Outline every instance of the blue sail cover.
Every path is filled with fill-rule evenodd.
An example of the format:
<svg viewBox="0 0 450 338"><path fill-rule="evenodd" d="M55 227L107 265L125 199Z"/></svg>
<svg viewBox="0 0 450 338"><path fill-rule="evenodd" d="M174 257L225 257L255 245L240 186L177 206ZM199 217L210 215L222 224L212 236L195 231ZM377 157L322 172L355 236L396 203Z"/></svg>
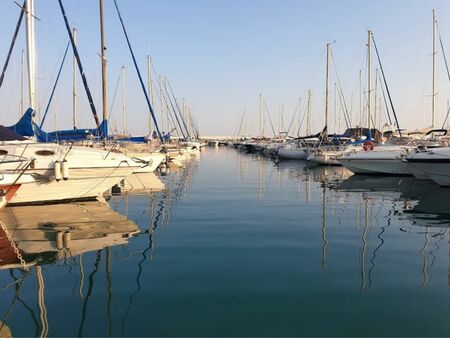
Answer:
<svg viewBox="0 0 450 338"><path fill-rule="evenodd" d="M15 125L7 127L10 130L21 136L27 137L31 137L35 136L38 142L74 141L92 139L101 139L103 135L108 135L108 123L106 119L100 124L100 128L87 129L83 129L61 130L47 133L40 128L33 122L33 118L36 114L32 108L28 108L20 120Z"/></svg>
<svg viewBox="0 0 450 338"><path fill-rule="evenodd" d="M91 129L80 129L62 130L51 132L46 132L41 129L35 124L33 122L34 132L38 142L47 142L68 141L93 140L99 140L103 138L102 135L107 135L107 120L103 120L99 129L95 128Z"/></svg>
<svg viewBox="0 0 450 338"><path fill-rule="evenodd" d="M17 134L26 137L31 137L35 135L34 133L33 126L33 117L35 116L35 112L32 108L28 108L24 114L21 118L15 125L6 127L7 128Z"/></svg>
<svg viewBox="0 0 450 338"><path fill-rule="evenodd" d="M142 143L146 143L147 141L147 137L143 136L128 136L130 137L125 137L117 139L115 140L125 142Z"/></svg>

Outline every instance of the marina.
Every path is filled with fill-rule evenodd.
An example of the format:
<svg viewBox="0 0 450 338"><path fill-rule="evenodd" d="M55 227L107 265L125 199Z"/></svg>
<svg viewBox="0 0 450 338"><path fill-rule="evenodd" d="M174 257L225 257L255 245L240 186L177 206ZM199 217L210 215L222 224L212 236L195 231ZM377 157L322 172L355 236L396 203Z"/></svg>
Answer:
<svg viewBox="0 0 450 338"><path fill-rule="evenodd" d="M29 271L24 270L13 253L5 255L6 244L2 244L1 305L2 320L15 336L41 335L43 329L50 336L78 335L83 336L134 336L142 334L150 336L217 336L274 335L291 336L316 334L321 336L398 335L444 336L449 329L446 319L449 308L446 295L449 291L449 217L447 203L450 192L432 183L411 178L362 176L353 175L342 167L307 167L304 162L285 161L277 164L261 156L244 154L230 148L207 148L198 159L162 177L166 190L145 195L133 194L113 196L107 205L91 202L77 204L63 215L79 215L76 222L67 220L59 211L60 206L6 207L0 216L8 231L12 231ZM69 248L57 245L57 233L70 230L71 236ZM40 208L39 218L31 217L29 208ZM222 177L212 192L210 187L218 174Z"/></svg>
<svg viewBox="0 0 450 338"><path fill-rule="evenodd" d="M129 336L200 337L389 336L449 336L450 246L450 72L446 55L450 5L440 0L428 4L415 0L369 4L302 1L217 1L214 7L202 0L163 2L108 0L81 0L67 1L9 0L0 4L2 41L0 51L0 185L0 337Z"/></svg>

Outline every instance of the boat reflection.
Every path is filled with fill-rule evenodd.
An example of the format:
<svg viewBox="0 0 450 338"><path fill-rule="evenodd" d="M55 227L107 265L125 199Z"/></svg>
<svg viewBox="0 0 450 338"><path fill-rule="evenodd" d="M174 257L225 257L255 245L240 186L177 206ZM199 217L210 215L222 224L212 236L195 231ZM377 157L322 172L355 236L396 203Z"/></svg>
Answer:
<svg viewBox="0 0 450 338"><path fill-rule="evenodd" d="M92 330L88 323L93 317L89 307L97 306L92 299L95 291L104 293L106 306L107 330L102 335L115 336L121 332L114 332L115 322L119 323L122 319L122 327L115 327L124 334L134 300L141 290L141 280L147 259L151 260L158 228L163 228L169 225L175 205L187 192L197 166L197 162L193 161L182 169L170 172L163 178L165 189L159 192L148 192L148 194L128 194L113 196L109 204L96 201L72 204L9 207L0 212L0 269L8 270L9 276L5 275L4 281L9 280L4 288L14 294L12 303L1 306L10 314L18 303L28 310L34 324L34 335L44 337L51 334L52 318L48 312L46 303L51 301L48 296L53 291L45 284L52 284L56 272L63 281L64 266L68 267L70 274L74 281L70 296L75 296L77 302L69 304L69 296L67 306L81 303L80 319L72 322L73 330L78 330L78 336L90 335L86 330ZM126 264L128 271L134 279L136 287L127 294L121 292L113 292L112 264L119 261L136 262L132 265ZM17 325L13 315L1 317L0 332L13 333L22 330ZM117 310L113 308L113 295L128 297L127 305ZM21 294L31 294L36 307L22 300ZM106 280L100 284L103 292L98 287L103 272ZM126 250L113 250L114 247L122 247ZM32 278L34 283L23 283ZM33 332L33 327L24 332ZM121 316L117 322L117 312Z"/></svg>
<svg viewBox="0 0 450 338"><path fill-rule="evenodd" d="M422 279L420 289L429 286L431 270L436 263L438 258L437 252L440 248L442 240L447 236L450 225L450 211L447 206L450 198L450 189L441 187L431 181L420 180L410 177L388 177L360 176L356 175L350 177L335 188L342 193L349 192L362 197L366 205L391 205L385 220L380 222L380 232L375 236L379 239L379 243L373 251L371 262L372 266L369 270L369 287L372 283L372 273L375 267L374 261L377 253L385 243L383 233L393 224L398 225L398 230L407 235L414 235L416 239L408 238L411 240L415 240L422 244L416 248L418 255L422 260ZM363 241L361 253L366 250L366 234L362 237ZM365 268L361 266L362 276L365 276ZM448 281L450 286L450 269L449 271ZM363 254L360 261L364 263ZM367 215L365 221L367 225Z"/></svg>
<svg viewBox="0 0 450 338"><path fill-rule="evenodd" d="M144 193L153 192L163 191L165 188L165 186L161 179L153 172L148 173L135 173L129 176L119 184L120 191L123 193L134 194L140 194Z"/></svg>
<svg viewBox="0 0 450 338"><path fill-rule="evenodd" d="M94 251L115 245L126 244L129 238L139 232L137 225L120 214L112 210L109 205L98 201L80 203L33 206L16 206L8 207L0 212L1 232L0 253L1 257L0 268L23 267L14 250L14 242L26 265L46 264L58 260L80 255L86 252Z"/></svg>
<svg viewBox="0 0 450 338"><path fill-rule="evenodd" d="M127 244L129 239L140 232L136 224L120 214L112 210L109 205L98 201L81 203L34 206L18 206L8 207L0 212L0 269L8 269L15 285L15 299L19 299L20 291L24 280L30 273L33 266L36 280L36 300L40 316L35 316L34 312L24 301L20 303L30 310L36 326L36 335L43 337L48 335L49 328L47 310L45 303L45 282L42 266L60 261L67 262L69 258L78 257L78 263L80 271L78 293L83 302L83 314L93 288L93 275L97 271L103 249L108 251L111 246ZM84 280L83 254L96 251L97 256L93 272L89 275L87 293L83 294ZM9 306L12 310L15 301ZM107 270L110 263L107 258ZM22 277L16 277L17 271Z"/></svg>

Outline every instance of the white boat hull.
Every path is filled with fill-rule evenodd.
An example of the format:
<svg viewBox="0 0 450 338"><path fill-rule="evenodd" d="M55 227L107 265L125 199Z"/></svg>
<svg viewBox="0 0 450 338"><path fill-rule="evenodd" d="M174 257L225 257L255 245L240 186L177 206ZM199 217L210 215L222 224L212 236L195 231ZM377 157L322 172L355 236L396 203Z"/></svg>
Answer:
<svg viewBox="0 0 450 338"><path fill-rule="evenodd" d="M62 201L73 201L95 199L103 196L105 192L128 176L132 174L134 168L128 167L122 167L118 168L108 168L72 169L70 179L57 181L53 178L48 181L38 181L23 183L11 199L9 204L20 204L43 203Z"/></svg>
<svg viewBox="0 0 450 338"><path fill-rule="evenodd" d="M305 160L308 156L308 152L306 149L298 148L293 149L289 148L281 147L278 150L277 154L280 159L301 160Z"/></svg>
<svg viewBox="0 0 450 338"><path fill-rule="evenodd" d="M380 145L380 148L372 151L362 151L346 154L338 159L340 163L355 174L367 174L390 175L412 175L411 166L405 159L408 149L398 147L382 148Z"/></svg>
<svg viewBox="0 0 450 338"><path fill-rule="evenodd" d="M450 148L438 148L430 151L424 152L419 152L407 158L408 162L414 167L416 172L418 172L420 176L428 177L438 184L444 186L450 186Z"/></svg>
<svg viewBox="0 0 450 338"><path fill-rule="evenodd" d="M337 161L337 157L341 155L340 151L335 153L333 151L333 153L319 154L310 154L307 159L311 162L314 163L322 165L342 165Z"/></svg>

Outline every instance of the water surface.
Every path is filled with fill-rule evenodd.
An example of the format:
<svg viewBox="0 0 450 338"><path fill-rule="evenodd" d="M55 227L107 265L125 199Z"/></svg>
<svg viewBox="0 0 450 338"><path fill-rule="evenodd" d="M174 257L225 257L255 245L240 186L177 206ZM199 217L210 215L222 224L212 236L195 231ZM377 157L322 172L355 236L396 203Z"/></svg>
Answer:
<svg viewBox="0 0 450 338"><path fill-rule="evenodd" d="M3 238L0 265L11 268L0 271L0 319L15 336L49 335L57 336L450 336L449 237L450 211L449 207L450 190L440 188L432 183L411 178L358 177L339 167L308 168L303 162L279 162L225 148L211 148L203 151L200 159L193 159L186 167L162 177L167 189L158 193L127 194L113 197L106 206L95 202L68 206L9 208L0 215L30 266L29 272L24 272ZM67 231L72 231L70 248L57 248L56 236Z"/></svg>

